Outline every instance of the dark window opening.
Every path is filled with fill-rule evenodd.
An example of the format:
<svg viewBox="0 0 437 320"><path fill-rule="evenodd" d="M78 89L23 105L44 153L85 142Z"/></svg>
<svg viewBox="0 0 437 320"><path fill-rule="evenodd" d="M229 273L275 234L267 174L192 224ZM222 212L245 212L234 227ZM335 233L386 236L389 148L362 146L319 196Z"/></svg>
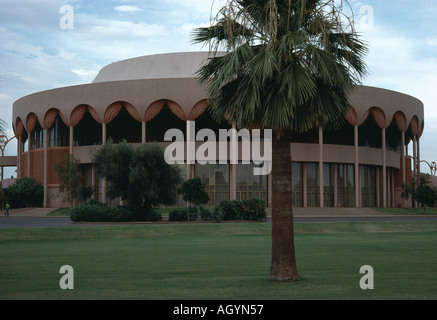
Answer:
<svg viewBox="0 0 437 320"><path fill-rule="evenodd" d="M74 146L78 146L97 145L102 143L102 127L92 116L88 110L87 110L80 122L74 127L74 133L73 137L74 141Z"/></svg>

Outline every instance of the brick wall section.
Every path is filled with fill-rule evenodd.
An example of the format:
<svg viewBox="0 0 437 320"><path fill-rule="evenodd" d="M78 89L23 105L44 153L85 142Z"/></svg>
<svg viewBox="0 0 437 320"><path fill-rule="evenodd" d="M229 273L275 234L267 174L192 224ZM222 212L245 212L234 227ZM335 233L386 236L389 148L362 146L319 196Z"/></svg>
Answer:
<svg viewBox="0 0 437 320"><path fill-rule="evenodd" d="M69 147L58 147L56 148L49 148L48 151L48 171L47 182L48 186L57 186L61 183L55 169L55 165L64 159L64 158L69 152Z"/></svg>
<svg viewBox="0 0 437 320"><path fill-rule="evenodd" d="M31 161L30 176L35 179L35 181L43 185L44 183L44 149L37 149L31 151Z"/></svg>

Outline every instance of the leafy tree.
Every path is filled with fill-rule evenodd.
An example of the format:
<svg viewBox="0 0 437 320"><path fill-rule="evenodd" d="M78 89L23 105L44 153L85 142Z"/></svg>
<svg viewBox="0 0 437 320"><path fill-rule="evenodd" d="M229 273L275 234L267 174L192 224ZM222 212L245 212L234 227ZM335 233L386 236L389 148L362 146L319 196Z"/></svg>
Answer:
<svg viewBox="0 0 437 320"><path fill-rule="evenodd" d="M205 190L206 183L202 183L201 178L192 178L182 183L178 189L178 193L183 195L183 200L192 204L196 205L207 204L210 199L208 195Z"/></svg>
<svg viewBox="0 0 437 320"><path fill-rule="evenodd" d="M210 199L208 195L205 190L206 184L202 182L200 178L192 178L182 183L182 185L178 189L178 193L183 195L183 200L187 202L191 206L192 203L197 207L198 205L207 204ZM188 218L190 213L190 208L189 206L187 210Z"/></svg>
<svg viewBox="0 0 437 320"><path fill-rule="evenodd" d="M85 188L81 187L81 181L80 164L79 160L68 153L61 162L55 164L55 169L60 179L61 183L59 187L59 191L64 194L63 201L69 202L71 207L76 203L85 201L91 196L91 192L87 194Z"/></svg>
<svg viewBox="0 0 437 320"><path fill-rule="evenodd" d="M38 183L32 178L27 177L23 177L16 180L16 182L9 186L5 191L5 196L6 200L10 202L11 207L15 208L28 207L37 207L42 206L43 199L44 195L44 187Z"/></svg>
<svg viewBox="0 0 437 320"><path fill-rule="evenodd" d="M173 204L176 200L176 195L177 187L182 181L180 170L177 166L167 164L164 159L164 151L158 144L144 144L138 147L135 147L125 141L115 144L110 141L98 149L94 155L94 159L97 173L106 178L108 183L107 196L113 199L119 197L126 201L133 207L150 208L155 205L162 204L166 205Z"/></svg>
<svg viewBox="0 0 437 320"><path fill-rule="evenodd" d="M408 200L411 195L413 203L416 201L422 204L424 208L424 213L426 213L426 206L432 207L436 205L437 197L437 189L430 184L430 174L424 174L420 173L419 175L413 177L411 184L403 184L403 189L401 197Z"/></svg>
<svg viewBox="0 0 437 320"><path fill-rule="evenodd" d="M197 73L200 83L206 85L211 114L218 121L224 119L240 128L273 129L272 187L272 258L270 278L274 280L290 280L299 278L295 258L291 186L291 169L290 136L296 132L304 132L316 127L335 128L344 123L344 116L350 107L347 96L357 87L367 70L363 59L366 52L366 45L359 39L351 21L343 10L343 1L327 0L228 0L213 19L210 27L198 28L193 32L193 42L209 45L211 56Z"/></svg>

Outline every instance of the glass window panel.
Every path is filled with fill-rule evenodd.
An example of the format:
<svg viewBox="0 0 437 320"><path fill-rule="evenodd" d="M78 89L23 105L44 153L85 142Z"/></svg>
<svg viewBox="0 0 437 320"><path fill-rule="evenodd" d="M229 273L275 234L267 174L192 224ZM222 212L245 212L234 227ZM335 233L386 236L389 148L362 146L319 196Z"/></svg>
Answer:
<svg viewBox="0 0 437 320"><path fill-rule="evenodd" d="M259 165L253 164L242 164L240 163L236 165L236 182L237 200L247 200L253 198L257 198L263 200L267 204L267 176L253 176L253 170L255 167L259 167Z"/></svg>
<svg viewBox="0 0 437 320"><path fill-rule="evenodd" d="M307 179L307 206L312 207L316 207L320 206L319 177L319 167L318 163L307 163L306 165Z"/></svg>
<svg viewBox="0 0 437 320"><path fill-rule="evenodd" d="M296 207L302 207L303 205L303 183L302 176L303 178L302 171L302 163L294 162L292 164L292 205Z"/></svg>

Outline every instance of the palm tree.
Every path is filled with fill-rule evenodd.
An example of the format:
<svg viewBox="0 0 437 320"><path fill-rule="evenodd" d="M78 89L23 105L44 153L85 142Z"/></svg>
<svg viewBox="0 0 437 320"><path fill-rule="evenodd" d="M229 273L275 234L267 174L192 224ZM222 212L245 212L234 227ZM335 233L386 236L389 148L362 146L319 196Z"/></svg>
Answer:
<svg viewBox="0 0 437 320"><path fill-rule="evenodd" d="M2 119L0 117L0 135L2 135L6 136L7 132L6 131L8 127L7 123Z"/></svg>
<svg viewBox="0 0 437 320"><path fill-rule="evenodd" d="M359 83L367 71L363 59L367 49L354 29L352 20L343 12L344 4L334 0L228 0L215 17L209 27L194 29L193 42L209 45L210 57L205 65L199 69L197 76L200 83L206 86L209 98L211 115L218 121L224 118L238 128L273 129L272 184L272 255L270 278L274 280L291 280L298 279L295 254L291 185L291 164L290 137L295 132L304 132L316 127L335 128L342 124L345 114L350 108L347 96Z"/></svg>

